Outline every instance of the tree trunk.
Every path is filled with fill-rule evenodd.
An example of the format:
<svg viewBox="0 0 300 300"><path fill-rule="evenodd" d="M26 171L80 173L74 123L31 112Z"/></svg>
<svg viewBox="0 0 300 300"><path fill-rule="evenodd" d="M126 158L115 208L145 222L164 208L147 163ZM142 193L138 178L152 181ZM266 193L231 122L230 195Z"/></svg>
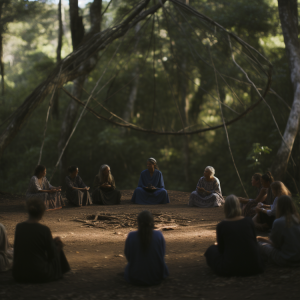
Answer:
<svg viewBox="0 0 300 300"><path fill-rule="evenodd" d="M37 87L24 101L15 112L13 117L7 126L2 132L0 136L0 156L24 125L25 121L30 117L33 112L42 102L48 94L52 91L55 84L57 83L59 89L61 87L66 83L89 73L96 66L96 61L93 61L93 64L79 68L85 60L93 56L100 51L104 49L115 40L125 35L130 28L134 27L139 22L155 12L162 7L160 4L155 5L141 13L147 6L150 0L145 0L138 5L132 13L121 23L113 28L110 28L102 31L101 35L97 34L92 35L89 39L84 38L84 41L76 51L69 54L66 58L62 60L60 65L50 74L48 78ZM162 0L163 4L166 0ZM62 67L62 71L60 72L61 67Z"/></svg>
<svg viewBox="0 0 300 300"><path fill-rule="evenodd" d="M59 23L58 36L58 42L57 49L56 53L57 53L56 59L57 65L59 65L61 61L61 55L62 41L63 33L62 14L62 9L61 0L59 0L58 9L58 19ZM52 110L52 114L53 118L58 119L59 119L59 91L57 88L55 94L53 98Z"/></svg>
<svg viewBox="0 0 300 300"><path fill-rule="evenodd" d="M139 82L139 76L140 72L138 60L135 67L135 69L132 74L133 80L133 82L131 90L128 101L123 114L123 119L128 122L129 122L132 117L134 106L134 104L136 100L138 90ZM134 52L136 57L138 57L139 53L137 50L137 46L139 42L140 38L139 33L140 27L141 27L139 22L135 27L135 45ZM123 133L124 133L126 129L124 128L122 129Z"/></svg>
<svg viewBox="0 0 300 300"><path fill-rule="evenodd" d="M81 16L79 16L78 0L69 0L70 12L70 22L73 51L75 51L82 41L84 37L85 30L84 29L83 20ZM71 100L66 110L62 124L61 129L60 139L58 143L58 156L60 156L61 152L65 145L71 133L77 114L79 108L78 104ZM86 76L81 76L73 81L73 89L72 93L76 98L81 99L82 89ZM67 147L60 163L59 170L60 184L64 183L62 182L67 169L68 163L67 157L68 147Z"/></svg>
<svg viewBox="0 0 300 300"><path fill-rule="evenodd" d="M291 110L285 130L283 137L283 140L274 160L272 167L272 172L276 180L282 180L287 169L288 162L290 158L294 142L299 128L300 108L300 52L298 36L298 19L297 0L278 0L278 6L282 29L291 72L291 79L294 90L294 98Z"/></svg>
<svg viewBox="0 0 300 300"><path fill-rule="evenodd" d="M189 122L188 118L189 104L189 100L187 96L187 79L185 75L183 74L187 73L186 58L187 57L183 57L181 66L182 72L181 73L179 85L180 89L180 96L181 110L184 128L188 127ZM190 163L189 148L189 136L185 134L184 138L183 149L182 147L183 155L183 168L186 182L189 182L190 178L189 177L189 167Z"/></svg>
<svg viewBox="0 0 300 300"><path fill-rule="evenodd" d="M4 81L4 70L3 53L3 35L4 29L3 27L4 25L1 20L2 20L3 14L3 4L5 3L0 3L0 59L1 77L1 86L2 90L1 93L3 97L4 95L5 88Z"/></svg>

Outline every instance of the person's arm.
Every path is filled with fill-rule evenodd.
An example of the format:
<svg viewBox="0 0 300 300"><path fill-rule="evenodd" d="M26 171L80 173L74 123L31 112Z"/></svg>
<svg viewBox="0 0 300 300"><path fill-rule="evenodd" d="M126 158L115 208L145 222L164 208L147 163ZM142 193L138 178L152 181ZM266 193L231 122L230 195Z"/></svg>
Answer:
<svg viewBox="0 0 300 300"><path fill-rule="evenodd" d="M267 197L267 193L266 189L262 188L259 193L257 197L253 200L255 203L259 203L259 202L263 203L266 199Z"/></svg>
<svg viewBox="0 0 300 300"><path fill-rule="evenodd" d="M126 258L129 263L130 260L130 238L131 240L130 236L130 233L129 233L125 242L125 246L124 253Z"/></svg>
<svg viewBox="0 0 300 300"><path fill-rule="evenodd" d="M275 248L280 249L282 245L284 242L284 232L285 222L282 221L282 219L276 219L273 223L272 229L271 232L270 237L269 237L273 244Z"/></svg>
<svg viewBox="0 0 300 300"><path fill-rule="evenodd" d="M87 192L90 188L91 187L87 187L86 184L85 184L80 176L78 176L78 178L79 184L78 184L81 190L87 190Z"/></svg>
<svg viewBox="0 0 300 300"><path fill-rule="evenodd" d="M159 189L164 189L165 188L163 176L161 172L159 170L159 179L158 186L154 188Z"/></svg>

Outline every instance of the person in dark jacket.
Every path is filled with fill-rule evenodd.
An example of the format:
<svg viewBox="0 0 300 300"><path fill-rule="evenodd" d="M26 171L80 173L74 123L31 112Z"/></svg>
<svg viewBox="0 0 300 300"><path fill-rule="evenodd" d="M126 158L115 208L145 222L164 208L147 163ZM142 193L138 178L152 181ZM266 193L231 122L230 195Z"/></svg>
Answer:
<svg viewBox="0 0 300 300"><path fill-rule="evenodd" d="M249 276L258 274L263 272L263 262L260 253L258 244L256 240L256 235L254 225L251 218L246 218L241 215L241 210L239 201L237 197L233 195L226 197L224 208L226 218L217 225L217 245L210 246L205 253L207 263L214 271L218 276Z"/></svg>
<svg viewBox="0 0 300 300"><path fill-rule="evenodd" d="M50 229L46 226L39 223L45 211L45 203L39 199L29 199L26 204L29 216L27 221L17 224L16 229L14 246L13 269L13 277L17 282L30 283L36 283L52 281L62 278L63 274L70 270L70 267L63 251L63 243L59 237L53 239Z"/></svg>

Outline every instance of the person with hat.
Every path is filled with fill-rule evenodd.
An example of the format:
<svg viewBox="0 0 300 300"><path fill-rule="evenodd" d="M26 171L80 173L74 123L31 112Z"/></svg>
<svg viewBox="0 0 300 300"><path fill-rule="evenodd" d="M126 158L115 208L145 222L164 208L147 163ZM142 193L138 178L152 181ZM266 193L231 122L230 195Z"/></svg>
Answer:
<svg viewBox="0 0 300 300"><path fill-rule="evenodd" d="M156 160L153 158L149 158L147 161L147 169L141 172L140 178L139 180L138 187L136 188L131 200L133 203L138 204L150 205L153 204L165 204L170 203L169 197L165 187L162 173L159 171Z"/></svg>

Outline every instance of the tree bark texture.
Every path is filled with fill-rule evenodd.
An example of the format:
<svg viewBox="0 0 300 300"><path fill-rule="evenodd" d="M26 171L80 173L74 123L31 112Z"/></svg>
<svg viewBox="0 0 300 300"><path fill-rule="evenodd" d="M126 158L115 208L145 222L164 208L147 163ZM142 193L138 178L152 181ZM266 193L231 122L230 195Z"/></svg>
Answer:
<svg viewBox="0 0 300 300"><path fill-rule="evenodd" d="M3 7L4 3L2 1L0 4L0 59L1 77L1 93L3 97L5 89L4 76L4 69L3 52L3 41L4 25L2 21L3 13Z"/></svg>
<svg viewBox="0 0 300 300"><path fill-rule="evenodd" d="M71 53L64 59L60 63L44 82L43 82L30 94L15 112L8 125L2 132L0 136L0 156L4 150L10 143L20 130L32 113L42 102L45 98L52 90L56 83L58 84L58 89L66 83L89 73L96 66L96 60L91 64L84 64L82 63L94 56L95 54L104 49L115 40L123 36L126 32L148 16L156 12L161 6L160 4L155 5L147 10L143 11L151 0L145 0L139 4L131 14L122 22L113 28L106 29L100 33L93 34L88 38L85 37L83 42L79 45L77 49ZM62 72L59 71L62 66Z"/></svg>
<svg viewBox="0 0 300 300"><path fill-rule="evenodd" d="M85 33L82 16L79 16L78 0L69 0L70 12L70 22L73 51L75 51L82 41L84 37ZM75 101L71 101L67 107L62 123L61 130L60 139L58 143L58 156L60 156L61 152L65 145L71 133L77 114L79 107L78 103L73 102ZM82 89L86 76L84 75L77 78L73 81L73 89L72 93L76 98L81 99ZM68 164L67 155L68 148L66 148L64 154L60 163L59 170L60 184L64 183L63 182Z"/></svg>
<svg viewBox="0 0 300 300"><path fill-rule="evenodd" d="M288 56L291 74L291 79L294 90L294 97L291 110L283 136L283 140L274 160L272 167L272 172L276 180L283 180L291 154L299 126L300 110L300 52L298 36L298 19L297 0L278 0L278 6L279 12L286 50Z"/></svg>
<svg viewBox="0 0 300 300"><path fill-rule="evenodd" d="M135 102L137 97L138 88L139 84L140 70L138 60L137 62L134 71L132 72L133 82L131 89L131 90L123 115L123 119L128 122L129 122L133 115L134 105ZM137 45L138 45L140 38L139 32L140 28L140 23L137 23L135 27L135 45L134 52L136 57L138 57L139 53L137 49ZM124 133L126 129L122 128L123 132Z"/></svg>
<svg viewBox="0 0 300 300"><path fill-rule="evenodd" d="M58 36L58 42L57 49L56 54L57 52L56 59L57 65L59 65L61 61L61 57L62 41L63 33L62 14L62 7L61 0L59 0L58 9L58 19L59 23ZM53 118L58 119L59 119L59 90L56 90L55 94L53 98L52 110L52 114Z"/></svg>

